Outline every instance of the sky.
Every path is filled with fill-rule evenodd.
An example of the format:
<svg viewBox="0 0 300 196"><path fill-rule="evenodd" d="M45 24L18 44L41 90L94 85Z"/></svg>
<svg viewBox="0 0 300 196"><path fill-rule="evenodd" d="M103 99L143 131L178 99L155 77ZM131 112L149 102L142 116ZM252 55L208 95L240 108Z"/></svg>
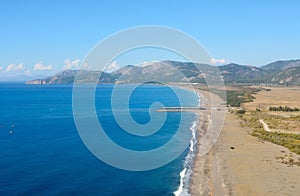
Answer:
<svg viewBox="0 0 300 196"><path fill-rule="evenodd" d="M279 1L273 0L260 1L256 0L249 1L233 0L220 0L160 1L156 0L148 1L118 1L114 0L106 1L97 1L37 0L1 0L0 5L0 79L24 75L36 77L55 73L62 70L78 68L90 50L100 41L114 33L132 27L144 25L157 25L175 28L188 34L201 43L215 60L220 63L227 63L232 62L240 64L261 66L277 60L300 59L300 14L299 10L300 1L294 0ZM164 60L173 56L163 55L150 55L146 56L140 55L132 55L115 62L112 67L117 67L126 64L133 64L154 61ZM158 52L153 54L163 54Z"/></svg>

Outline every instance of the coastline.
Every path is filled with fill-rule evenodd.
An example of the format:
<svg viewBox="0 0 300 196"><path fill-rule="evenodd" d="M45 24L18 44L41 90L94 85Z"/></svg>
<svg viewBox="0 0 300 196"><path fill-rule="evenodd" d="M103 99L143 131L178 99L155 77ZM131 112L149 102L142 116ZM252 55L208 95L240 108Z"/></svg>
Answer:
<svg viewBox="0 0 300 196"><path fill-rule="evenodd" d="M212 156L211 152L214 151L214 145L210 148L210 142L206 142L205 140L201 140L201 138L210 137L210 140L214 140L218 141L218 137L220 133L216 130L221 130L216 128L223 124L226 111L226 106L222 105L224 102L218 95L214 94L209 91L202 90L188 86L177 86L186 90L195 92L200 100L199 108L205 108L203 109L186 109L186 108L175 110L170 110L176 112L191 112L196 113L198 117L196 131L196 139L193 147L195 150L193 159L192 163L191 172L188 181L185 185L188 190L188 195L206 195L212 192L212 188L211 181L212 183L212 178L219 179L212 176L210 172L211 170L210 166L213 162L212 166L216 168L213 175L215 176L219 176L219 170L220 161L216 160L219 164L215 164L214 156ZM217 192L222 196L225 191L221 190L218 188ZM220 187L223 187L222 182L224 180L218 180ZM207 147L209 149L208 153L203 155L203 153ZM214 121L211 121L213 117ZM182 179L181 172L180 174Z"/></svg>
<svg viewBox="0 0 300 196"><path fill-rule="evenodd" d="M160 112L183 112L181 111L195 113L195 118L193 122L191 127L189 129L191 132L192 137L190 141L189 150L184 160L184 162L183 166L184 166L183 170L181 170L179 174L180 178L180 182L179 186L176 191L172 193L176 196L185 195L189 195L190 190L189 186L191 177L193 173L193 167L194 161L196 154L198 131L199 117L198 110L193 107L182 107L178 108L169 110L157 110ZM201 99L197 92L198 98L198 105L200 108ZM191 89L184 88L182 88L186 90L191 91Z"/></svg>
<svg viewBox="0 0 300 196"><path fill-rule="evenodd" d="M220 190L224 188L222 176L219 173L220 162L217 157L215 157L214 149L216 144L212 147L208 153L204 155L201 154L199 150L201 146L200 138L209 130L211 125L212 111L210 110L198 110L199 119L197 131L198 131L197 145L196 149L197 149L192 170L192 174L190 182L190 195L208 195L214 192L219 194L217 195L224 195L225 190ZM208 107L213 105L217 107L224 108L222 105L223 100L216 95L207 91L195 89L195 91L201 99L201 107ZM213 116L215 120L222 121L223 116L220 112L214 111ZM213 179L219 179L214 183L218 183L218 189L213 191Z"/></svg>
<svg viewBox="0 0 300 196"><path fill-rule="evenodd" d="M233 113L226 112L226 115L223 127L217 142L209 152L203 156L197 151L194 161L190 183L190 194L193 195L297 195L300 191L300 172L299 167L287 165L282 163L279 157L285 156L286 158L291 157L300 160L300 155L291 152L287 149L272 143L261 141L249 134L249 130L245 127L241 127L240 123ZM198 142L202 133L208 130L211 116L208 111L198 111L199 117L198 130ZM207 91L195 89L198 94L201 98L201 106L204 107L210 104L209 96L217 96ZM197 149L201 148L201 143L197 142Z"/></svg>

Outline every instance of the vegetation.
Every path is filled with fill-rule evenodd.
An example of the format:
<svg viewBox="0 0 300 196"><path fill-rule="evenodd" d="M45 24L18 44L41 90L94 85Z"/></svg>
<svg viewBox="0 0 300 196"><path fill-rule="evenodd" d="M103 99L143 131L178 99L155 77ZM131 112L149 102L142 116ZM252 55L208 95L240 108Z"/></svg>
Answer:
<svg viewBox="0 0 300 196"><path fill-rule="evenodd" d="M245 110L241 109L240 109L235 112L238 114L245 114Z"/></svg>
<svg viewBox="0 0 300 196"><path fill-rule="evenodd" d="M287 148L291 151L300 154L300 134L287 133L277 132L268 132L264 130L263 125L258 120L262 119L268 124L270 129L277 130L282 130L291 131L296 129L299 127L300 119L300 115L283 116L271 114L266 111L259 108L255 108L247 110L241 108L236 110L232 110L240 120L242 126L250 128L252 135L262 140L267 141L283 146ZM270 91L271 89L254 88L247 86L234 86L233 90L226 90L227 98L227 104L234 107L241 107L241 103L249 102L253 101L254 97L253 94L254 94L261 90ZM279 105L278 110L283 111L298 111L297 108L292 108L280 106ZM296 164L300 165L300 162L290 161L283 160L284 163L292 164ZM221 95L221 93L213 92L216 93Z"/></svg>
<svg viewBox="0 0 300 196"><path fill-rule="evenodd" d="M251 129L251 135L252 135L262 140L267 141L283 146L287 148L291 151L300 154L300 134L287 133L279 132L269 132L265 131L262 125L258 120L263 119L268 124L270 129L277 130L283 130L290 131L296 129L299 125L300 119L299 115L286 116L282 116L271 114L258 108L254 108L251 110L246 110L242 108L235 111L238 118L240 119L242 126L247 127ZM227 104L233 106L240 107L242 103L253 101L253 94L261 89L257 89L248 87L244 87L237 90L233 90L227 91ZM297 108L293 108L285 106L280 106L278 107L269 107L269 111L274 111L295 112L300 110ZM288 161L289 164L294 164L294 162L292 163ZM299 164L299 162L296 163Z"/></svg>
<svg viewBox="0 0 300 196"><path fill-rule="evenodd" d="M285 106L283 107L284 106L281 106L277 107L269 107L269 111L276 111L291 112L295 112L299 111L299 108L293 108Z"/></svg>
<svg viewBox="0 0 300 196"><path fill-rule="evenodd" d="M241 87L240 89L236 90L227 90L226 93L226 98L227 104L233 107L240 107L241 105L241 103L252 102L255 98L252 94L256 93L261 90L257 88L247 87Z"/></svg>
<svg viewBox="0 0 300 196"><path fill-rule="evenodd" d="M267 132L262 129L258 129L254 131L253 130L252 135L257 137L263 140L271 142L285 147L289 149L289 150L298 154L300 154L300 134L281 133L275 132Z"/></svg>
<svg viewBox="0 0 300 196"><path fill-rule="evenodd" d="M264 130L262 125L259 121L260 118L262 118L267 122L268 122L270 128L279 128L283 129L288 130L290 126L287 126L286 123L281 122L283 121L282 117L278 116L270 115L269 114L256 111L247 111L247 114L243 115L238 115L238 117L241 121L242 126L243 126L247 127L251 129L251 135L256 137L262 140L271 142L285 147L289 149L289 150L298 154L300 154L300 134L285 133L273 132L268 132ZM292 117L283 120L289 120L296 122L298 122L300 118L299 116L295 116L297 117Z"/></svg>

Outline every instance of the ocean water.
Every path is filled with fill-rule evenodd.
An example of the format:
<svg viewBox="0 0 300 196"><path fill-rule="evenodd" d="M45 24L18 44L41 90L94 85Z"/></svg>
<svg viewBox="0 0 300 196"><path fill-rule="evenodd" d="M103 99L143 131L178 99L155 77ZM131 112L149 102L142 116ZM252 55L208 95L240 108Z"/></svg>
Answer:
<svg viewBox="0 0 300 196"><path fill-rule="evenodd" d="M17 83L0 83L0 195L128 195L170 195L188 192L188 184L194 150L197 116L192 113L168 113L167 118L161 130L147 138L134 136L123 131L116 121L111 110L110 99L113 85L98 85L95 97L95 102L98 119L105 130L107 135L119 145L125 148L142 151L160 147L175 135L182 116L183 129L186 130L186 135L182 140L188 139L191 144L178 158L166 165L157 169L137 172L121 170L108 165L98 159L86 148L77 131L72 114L72 85L28 85ZM162 102L166 106L178 106L179 102L175 94L167 87L151 85L145 85L136 89L130 99L129 106L132 117L136 122L143 124L151 120L148 111L149 106L154 102ZM193 92L177 89L184 98L183 106L198 106L198 98ZM125 106L119 105L120 109ZM120 94L120 99L124 95ZM125 84L123 88L127 88Z"/></svg>

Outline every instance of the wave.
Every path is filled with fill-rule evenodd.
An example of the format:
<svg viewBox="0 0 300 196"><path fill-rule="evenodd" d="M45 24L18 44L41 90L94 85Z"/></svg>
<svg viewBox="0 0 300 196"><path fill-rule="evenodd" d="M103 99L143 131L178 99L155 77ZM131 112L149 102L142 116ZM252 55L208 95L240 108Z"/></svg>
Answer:
<svg viewBox="0 0 300 196"><path fill-rule="evenodd" d="M191 127L190 128L192 137L191 138L190 142L189 151L184 161L184 168L180 173L180 183L178 189L172 193L176 196L183 196L190 195L189 193L190 177L191 179L192 169L193 165L196 151L197 137L197 129L198 125L199 117L198 113L194 113L196 114L196 117Z"/></svg>
<svg viewBox="0 0 300 196"><path fill-rule="evenodd" d="M198 102L198 107L201 107L201 98L199 94L200 93L195 92L197 96Z"/></svg>
<svg viewBox="0 0 300 196"><path fill-rule="evenodd" d="M186 173L187 168L184 168L180 173L180 184L178 190L174 192L174 195L176 196L180 196L183 191L183 179Z"/></svg>

